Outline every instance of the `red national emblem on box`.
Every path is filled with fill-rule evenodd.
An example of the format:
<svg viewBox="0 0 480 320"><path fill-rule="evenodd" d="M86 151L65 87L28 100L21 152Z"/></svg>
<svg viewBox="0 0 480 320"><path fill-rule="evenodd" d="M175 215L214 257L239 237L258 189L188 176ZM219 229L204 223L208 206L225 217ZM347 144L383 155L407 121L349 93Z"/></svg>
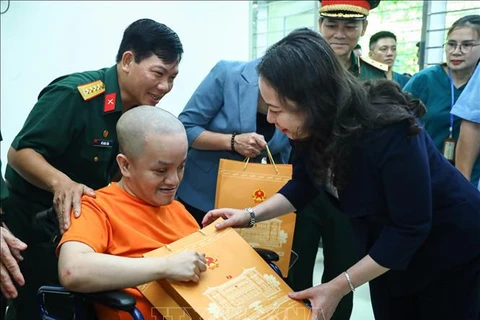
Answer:
<svg viewBox="0 0 480 320"><path fill-rule="evenodd" d="M206 256L206 265L208 269L212 270L218 267L219 265L218 260L215 258L211 258L213 257Z"/></svg>
<svg viewBox="0 0 480 320"><path fill-rule="evenodd" d="M258 190L255 190L252 196L255 203L260 203L266 200L266 195L265 191L261 189L256 189Z"/></svg>

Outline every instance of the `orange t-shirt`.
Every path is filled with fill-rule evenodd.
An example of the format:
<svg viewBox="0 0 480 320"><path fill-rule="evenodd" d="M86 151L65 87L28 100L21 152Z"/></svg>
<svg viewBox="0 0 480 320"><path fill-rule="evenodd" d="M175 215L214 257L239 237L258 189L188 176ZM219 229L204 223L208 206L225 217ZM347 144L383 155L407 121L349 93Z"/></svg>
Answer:
<svg viewBox="0 0 480 320"><path fill-rule="evenodd" d="M143 254L184 237L199 229L198 224L181 203L174 201L169 205L159 207L151 205L127 193L116 184L112 183L108 186L96 191L96 198L84 196L82 200L82 213L79 218L72 218L72 223L70 227L64 234L57 248L57 254L61 245L68 241L76 241L81 242L93 248L95 252L127 257L141 258ZM136 306L142 313L145 319L163 319L137 288L128 288L124 290L136 298ZM132 319L127 313L111 309L101 306L97 306L97 313L100 319Z"/></svg>

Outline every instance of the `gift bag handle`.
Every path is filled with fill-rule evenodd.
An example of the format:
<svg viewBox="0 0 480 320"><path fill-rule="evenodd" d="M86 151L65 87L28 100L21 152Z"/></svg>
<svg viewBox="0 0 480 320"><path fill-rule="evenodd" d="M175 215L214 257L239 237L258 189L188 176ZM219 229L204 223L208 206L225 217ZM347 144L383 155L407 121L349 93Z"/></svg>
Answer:
<svg viewBox="0 0 480 320"><path fill-rule="evenodd" d="M276 173L279 174L279 172L275 163L273 157L269 148L267 144L266 147L266 152L269 159L274 168ZM243 170L245 170L249 162L250 158L248 157L244 159L245 164Z"/></svg>

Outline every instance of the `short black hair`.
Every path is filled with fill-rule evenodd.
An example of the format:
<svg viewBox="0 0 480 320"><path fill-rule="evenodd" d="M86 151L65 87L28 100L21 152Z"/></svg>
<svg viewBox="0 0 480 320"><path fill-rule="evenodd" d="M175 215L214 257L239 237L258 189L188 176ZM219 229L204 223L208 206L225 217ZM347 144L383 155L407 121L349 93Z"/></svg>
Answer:
<svg viewBox="0 0 480 320"><path fill-rule="evenodd" d="M396 42L397 40L395 34L389 31L380 31L371 36L369 42L369 47L372 51L377 41L384 38L393 38Z"/></svg>
<svg viewBox="0 0 480 320"><path fill-rule="evenodd" d="M128 26L124 33L116 58L118 64L122 59L123 54L127 51L132 51L134 54L135 61L137 64L155 54L160 59L169 64L176 62L180 62L183 52L183 47L179 37L174 31L164 24L155 21L150 19L139 19Z"/></svg>

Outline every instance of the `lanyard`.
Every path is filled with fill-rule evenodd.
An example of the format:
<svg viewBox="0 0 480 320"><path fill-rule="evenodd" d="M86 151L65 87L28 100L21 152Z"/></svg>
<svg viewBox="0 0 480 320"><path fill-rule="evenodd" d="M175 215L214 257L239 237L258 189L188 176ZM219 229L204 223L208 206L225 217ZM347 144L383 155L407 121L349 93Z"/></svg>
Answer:
<svg viewBox="0 0 480 320"><path fill-rule="evenodd" d="M450 84L451 98L451 110L452 110L454 103L454 87L453 80L450 68L448 68L448 72ZM454 117L452 113L450 111L450 122L449 133L449 137L452 138L453 126Z"/></svg>

